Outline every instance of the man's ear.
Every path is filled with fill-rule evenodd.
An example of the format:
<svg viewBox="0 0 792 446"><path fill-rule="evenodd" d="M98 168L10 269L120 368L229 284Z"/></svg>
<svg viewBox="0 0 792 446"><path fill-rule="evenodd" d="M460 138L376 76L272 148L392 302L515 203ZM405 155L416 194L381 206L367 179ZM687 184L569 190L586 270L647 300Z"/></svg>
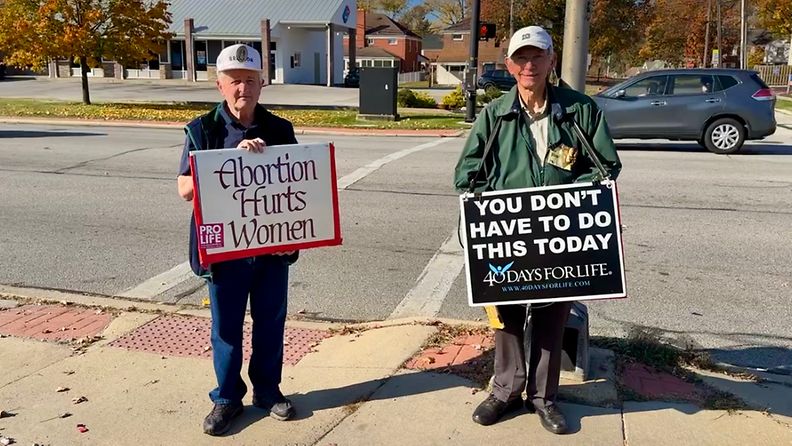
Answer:
<svg viewBox="0 0 792 446"><path fill-rule="evenodd" d="M218 90L218 91L222 92L220 81L218 76L218 78L215 82L216 83L216 87Z"/></svg>

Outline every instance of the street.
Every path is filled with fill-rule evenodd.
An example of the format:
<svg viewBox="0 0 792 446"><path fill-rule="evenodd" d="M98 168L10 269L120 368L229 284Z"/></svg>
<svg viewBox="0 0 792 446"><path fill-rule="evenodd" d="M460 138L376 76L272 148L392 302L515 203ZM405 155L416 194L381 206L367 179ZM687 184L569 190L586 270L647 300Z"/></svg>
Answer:
<svg viewBox="0 0 792 446"><path fill-rule="evenodd" d="M624 168L619 183L628 294L627 300L588 303L592 334L623 335L635 324L655 328L677 344L712 349L715 359L731 364L767 368L792 366L792 338L788 329L791 318L792 236L792 130L782 127L765 142L749 142L739 155L716 156L691 143L619 141ZM108 127L0 124L0 285L53 289L172 303L201 304L207 289L185 267L190 204L177 197L175 177L184 137L182 130ZM304 251L291 273L290 317L338 321L365 321L411 316L441 317L468 320L483 318L483 311L467 306L462 258L456 235L458 207L450 178L464 139L302 135L299 142L334 141L336 147L343 246Z"/></svg>

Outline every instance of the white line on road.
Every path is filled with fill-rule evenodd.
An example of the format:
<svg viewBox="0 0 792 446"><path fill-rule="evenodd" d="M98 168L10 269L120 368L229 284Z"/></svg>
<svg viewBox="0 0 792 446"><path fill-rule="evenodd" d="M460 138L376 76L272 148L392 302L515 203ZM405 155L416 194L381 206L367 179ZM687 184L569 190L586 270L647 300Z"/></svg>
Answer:
<svg viewBox="0 0 792 446"><path fill-rule="evenodd" d="M461 271L464 263L462 248L459 244L456 230L443 244L427 264L417 282L416 286L412 288L391 314L389 319L412 317L433 317L438 314L447 295L454 281Z"/></svg>
<svg viewBox="0 0 792 446"><path fill-rule="evenodd" d="M450 138L442 138L430 142L396 152L390 154L384 157L374 161L366 165L339 179L337 185L338 189L345 189L370 174L374 172L383 166L391 162L402 158L413 153L429 148L434 147L447 141Z"/></svg>
<svg viewBox="0 0 792 446"><path fill-rule="evenodd" d="M193 277L188 262L184 262L163 273L153 277L132 288L122 292L117 296L151 300L158 295L175 287ZM337 185L338 189L345 189L383 166L413 153L442 144L451 138L441 138L417 146L392 153L368 164L339 179Z"/></svg>
<svg viewBox="0 0 792 446"><path fill-rule="evenodd" d="M194 276L188 262L185 262L176 266L169 270L151 278L130 289L118 294L118 296L142 299L152 299L156 296L171 289Z"/></svg>

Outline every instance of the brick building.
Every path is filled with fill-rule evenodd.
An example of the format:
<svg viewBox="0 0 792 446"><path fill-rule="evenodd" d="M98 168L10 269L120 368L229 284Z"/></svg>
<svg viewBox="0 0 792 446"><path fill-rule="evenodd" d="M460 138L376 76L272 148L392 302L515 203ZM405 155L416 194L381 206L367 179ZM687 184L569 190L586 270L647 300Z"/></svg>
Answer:
<svg viewBox="0 0 792 446"><path fill-rule="evenodd" d="M425 49L422 53L432 65L433 83L440 85L457 85L462 83L470 52L471 26L470 19L468 18L441 31L441 48ZM504 65L506 43L495 39L478 42L478 72L480 73Z"/></svg>
<svg viewBox="0 0 792 446"><path fill-rule="evenodd" d="M422 46L420 37L396 21L383 14L358 10L357 14L356 29L357 67L397 67L401 73L421 71L421 64L420 59ZM349 64L349 50L348 37L344 37L345 57L345 69L348 70Z"/></svg>

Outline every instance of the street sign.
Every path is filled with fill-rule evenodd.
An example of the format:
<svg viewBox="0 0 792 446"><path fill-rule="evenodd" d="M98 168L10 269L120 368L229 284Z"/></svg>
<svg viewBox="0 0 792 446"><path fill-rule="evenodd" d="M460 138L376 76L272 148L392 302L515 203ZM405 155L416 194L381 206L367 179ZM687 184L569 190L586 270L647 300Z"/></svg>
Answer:
<svg viewBox="0 0 792 446"><path fill-rule="evenodd" d="M720 53L718 49L713 49L712 52L712 59L711 61L712 67L720 67Z"/></svg>

